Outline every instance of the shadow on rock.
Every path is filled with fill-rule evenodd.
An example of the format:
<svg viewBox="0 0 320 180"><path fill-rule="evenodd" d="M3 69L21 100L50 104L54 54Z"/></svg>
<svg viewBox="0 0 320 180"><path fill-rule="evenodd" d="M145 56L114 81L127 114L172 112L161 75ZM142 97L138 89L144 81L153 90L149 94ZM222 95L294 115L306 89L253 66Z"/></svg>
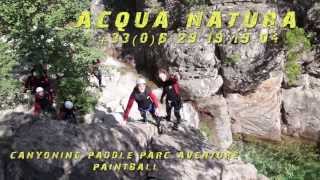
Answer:
<svg viewBox="0 0 320 180"><path fill-rule="evenodd" d="M0 137L9 137L13 135L17 130L19 128L23 125L31 123L32 119L33 118L31 114L27 114L22 112L14 112L4 115L4 116L0 121Z"/></svg>

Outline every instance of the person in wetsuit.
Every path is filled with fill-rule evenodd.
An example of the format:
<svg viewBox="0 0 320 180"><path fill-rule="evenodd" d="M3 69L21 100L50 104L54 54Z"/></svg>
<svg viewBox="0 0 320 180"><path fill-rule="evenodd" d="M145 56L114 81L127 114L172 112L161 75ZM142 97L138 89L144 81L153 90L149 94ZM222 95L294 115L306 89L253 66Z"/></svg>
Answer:
<svg viewBox="0 0 320 180"><path fill-rule="evenodd" d="M92 63L92 70L91 70L93 75L97 78L99 86L99 87L103 87L102 80L102 73L100 65L101 67L101 61L98 59Z"/></svg>
<svg viewBox="0 0 320 180"><path fill-rule="evenodd" d="M33 115L37 117L38 115L39 117L40 113L44 111L44 112L55 113L55 110L53 106L53 98L50 93L46 92L43 87L37 87L36 89L35 100L33 112Z"/></svg>
<svg viewBox="0 0 320 180"><path fill-rule="evenodd" d="M159 107L159 103L157 98L155 94L153 94L150 88L146 86L146 81L143 79L138 79L137 82L136 86L133 90L131 94L126 108L124 112L124 119L126 123L128 120L128 116L134 102L135 101L137 102L138 106L138 110L139 110L144 122L147 122L147 113L151 113L152 116L155 120L157 125L158 131L161 135L162 131L162 130L160 126Z"/></svg>
<svg viewBox="0 0 320 180"><path fill-rule="evenodd" d="M77 122L75 114L75 111L73 103L70 101L65 101L63 105L60 109L59 116L60 119L63 120L68 121L68 122L76 124Z"/></svg>
<svg viewBox="0 0 320 180"><path fill-rule="evenodd" d="M171 121L171 113L173 108L174 110L174 114L176 118L176 122L174 124L173 129L176 130L178 129L179 125L181 122L181 117L180 110L182 107L182 102L180 94L180 89L177 77L173 75L169 75L167 71L164 69L160 69L158 73L158 76L162 83L163 90L160 101L162 104L165 96L166 98L166 108L167 118L166 116L167 121Z"/></svg>

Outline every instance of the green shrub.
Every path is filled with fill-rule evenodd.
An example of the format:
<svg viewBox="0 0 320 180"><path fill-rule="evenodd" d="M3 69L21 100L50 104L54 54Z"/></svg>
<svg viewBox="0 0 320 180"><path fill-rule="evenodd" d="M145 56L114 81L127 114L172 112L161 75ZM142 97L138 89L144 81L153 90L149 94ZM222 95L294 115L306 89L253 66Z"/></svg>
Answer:
<svg viewBox="0 0 320 180"><path fill-rule="evenodd" d="M224 59L223 63L227 65L233 65L240 61L241 58L239 54L234 54L230 55L230 57L226 57L228 58Z"/></svg>
<svg viewBox="0 0 320 180"><path fill-rule="evenodd" d="M79 111L84 113L90 111L92 107L96 104L97 100L94 96L91 95L86 91L86 87L88 86L88 83L86 79L80 78L76 79L72 78L63 78L59 84L58 86L59 92L58 102L62 102L65 100L70 100L74 102L76 106L76 107Z"/></svg>
<svg viewBox="0 0 320 180"><path fill-rule="evenodd" d="M208 126L204 126L200 128L200 130L205 136L206 137L209 139L210 139L212 132L211 134L210 129Z"/></svg>
<svg viewBox="0 0 320 180"><path fill-rule="evenodd" d="M311 43L306 34L303 28L293 28L295 29L291 29L286 32L285 35L284 43L288 50L291 50L297 47L298 46L303 46L303 49L301 50L310 50L312 46L311 47Z"/></svg>
<svg viewBox="0 0 320 180"><path fill-rule="evenodd" d="M17 65L16 58L14 54L14 51L11 50L9 45L8 44L4 42L0 42L0 53L1 51L0 58L0 75L1 73L0 80L0 96L1 100L0 104L1 106L0 110L1 109L7 108L13 106L15 101L17 101L16 97L19 92L19 82L13 77L12 72L14 66Z"/></svg>
<svg viewBox="0 0 320 180"><path fill-rule="evenodd" d="M319 156L316 151L316 147L312 145L300 144L297 143L293 144L285 144L277 145L262 143L245 143L238 141L233 144L232 149L239 151L242 159L247 162L254 164L260 173L265 175L271 179L278 180L317 180L320 176L320 165Z"/></svg>
<svg viewBox="0 0 320 180"><path fill-rule="evenodd" d="M284 43L287 50L287 60L285 66L285 72L288 79L288 84L290 85L294 85L299 77L301 73L302 69L300 64L299 63L299 59L301 55L302 54L311 50L311 43L305 32L303 28L296 28L286 32L284 40Z"/></svg>
<svg viewBox="0 0 320 180"><path fill-rule="evenodd" d="M295 60L288 60L285 65L285 72L288 79L289 86L290 85L294 85L296 81L299 77L299 76L301 73L301 65L297 63L297 59L293 59Z"/></svg>

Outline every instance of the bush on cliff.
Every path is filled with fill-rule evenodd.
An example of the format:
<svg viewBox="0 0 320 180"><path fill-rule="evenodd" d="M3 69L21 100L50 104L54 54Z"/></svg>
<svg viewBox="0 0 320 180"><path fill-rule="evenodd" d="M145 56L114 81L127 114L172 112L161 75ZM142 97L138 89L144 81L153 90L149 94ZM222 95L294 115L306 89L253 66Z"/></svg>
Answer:
<svg viewBox="0 0 320 180"><path fill-rule="evenodd" d="M284 44L287 50L287 60L285 66L285 72L288 79L289 86L290 85L294 85L302 71L301 63L300 65L299 63L299 59L302 54L308 51L310 51L311 47L311 45L310 41L305 32L303 28L296 28L286 32L284 40Z"/></svg>

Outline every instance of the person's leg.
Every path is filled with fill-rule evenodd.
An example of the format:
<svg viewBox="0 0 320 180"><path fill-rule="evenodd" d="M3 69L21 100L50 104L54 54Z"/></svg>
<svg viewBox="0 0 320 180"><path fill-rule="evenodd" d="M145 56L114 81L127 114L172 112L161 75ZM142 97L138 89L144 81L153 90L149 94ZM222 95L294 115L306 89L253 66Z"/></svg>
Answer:
<svg viewBox="0 0 320 180"><path fill-rule="evenodd" d="M45 115L47 118L56 119L58 118L56 110L53 106L52 104L47 104L45 108L44 106L44 111Z"/></svg>
<svg viewBox="0 0 320 180"><path fill-rule="evenodd" d="M159 135L160 134L162 134L163 130L161 126L161 118L156 115L155 115L154 111L153 113L151 113L154 120L155 120Z"/></svg>
<svg viewBox="0 0 320 180"><path fill-rule="evenodd" d="M158 131L159 134L162 134L163 130L161 126L161 118L155 114L155 106L153 103L151 110L149 111L151 114L156 123L156 124Z"/></svg>
<svg viewBox="0 0 320 180"><path fill-rule="evenodd" d="M176 118L176 122L174 124L174 129L175 129L177 130L179 125L181 122L181 116L180 112L181 106L181 102L175 102L174 105L174 113Z"/></svg>
<svg viewBox="0 0 320 180"><path fill-rule="evenodd" d="M98 81L99 87L103 86L102 85L102 74L99 70L99 72L97 72L94 74Z"/></svg>
<svg viewBox="0 0 320 180"><path fill-rule="evenodd" d="M98 78L99 87L102 87L102 75L103 74L99 73L97 78Z"/></svg>
<svg viewBox="0 0 320 180"><path fill-rule="evenodd" d="M171 117L172 107L170 102L166 101L166 112L167 114L166 119L167 121L171 121Z"/></svg>
<svg viewBox="0 0 320 180"><path fill-rule="evenodd" d="M140 113L143 119L143 122L147 122L147 118L146 111L140 110Z"/></svg>
<svg viewBox="0 0 320 180"><path fill-rule="evenodd" d="M66 116L65 119L69 122L73 124L77 124L77 122L74 114L70 112L68 112L67 114L66 112Z"/></svg>

